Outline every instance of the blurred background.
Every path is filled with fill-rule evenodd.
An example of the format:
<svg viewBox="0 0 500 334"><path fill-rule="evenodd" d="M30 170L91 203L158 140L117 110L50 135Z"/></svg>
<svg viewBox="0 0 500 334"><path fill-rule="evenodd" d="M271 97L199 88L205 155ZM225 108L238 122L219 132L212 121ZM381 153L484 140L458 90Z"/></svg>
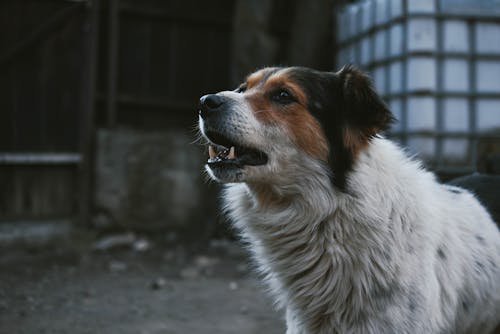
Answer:
<svg viewBox="0 0 500 334"><path fill-rule="evenodd" d="M0 215L0 266L0 325L20 316L27 327L8 327L10 332L62 332L85 332L84 315L95 317L105 333L124 333L122 319L135 319L133 324L125 321L131 333L225 333L220 318L223 313L245 333L283 331L281 317L270 310L269 300L259 293L242 254L232 246L233 235L218 209L218 186L208 182L202 172L206 158L205 148L196 143L197 99L206 93L235 88L247 74L265 65L301 65L323 70L336 70L348 62L366 70L399 121L387 135L421 158L444 180L477 171L500 175L500 0L375 0L353 1L329 0L211 0L4 0L0 1ZM155 296L163 306L153 309L144 294L127 295L138 283L156 290L180 291L176 298L167 295ZM73 316L59 325L41 320L57 311L55 305L65 305ZM184 296L196 290L198 280L204 280L214 295L203 295L208 289L197 290L199 309L188 308L194 301ZM47 293L64 282L72 282L65 289L67 297ZM110 317L119 299L119 303L136 307ZM114 301L100 299L106 291L114 291ZM162 309L171 309L178 310L166 321ZM130 280L111 288L125 272ZM230 304L236 300L249 300L249 305ZM225 311L216 311L213 305L228 305ZM202 324L190 320L192 311ZM49 277L40 283L34 277ZM35 293L24 294L31 287ZM95 328L87 332L103 332Z"/></svg>

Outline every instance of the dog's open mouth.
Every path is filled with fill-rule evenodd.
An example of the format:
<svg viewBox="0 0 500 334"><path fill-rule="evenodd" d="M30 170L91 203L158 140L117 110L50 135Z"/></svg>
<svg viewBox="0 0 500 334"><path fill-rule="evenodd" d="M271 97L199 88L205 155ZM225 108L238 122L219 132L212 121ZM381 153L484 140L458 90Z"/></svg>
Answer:
<svg viewBox="0 0 500 334"><path fill-rule="evenodd" d="M210 141L209 148L209 154L208 165L212 167L235 167L240 168L246 165L257 166L266 164L268 160L267 156L264 152L235 143L223 135L218 133L209 131L206 135Z"/></svg>

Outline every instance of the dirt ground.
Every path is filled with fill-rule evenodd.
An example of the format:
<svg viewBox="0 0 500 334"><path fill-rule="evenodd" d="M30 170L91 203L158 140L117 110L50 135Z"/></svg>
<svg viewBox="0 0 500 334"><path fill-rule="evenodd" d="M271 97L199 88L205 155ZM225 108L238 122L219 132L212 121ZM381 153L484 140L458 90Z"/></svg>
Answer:
<svg viewBox="0 0 500 334"><path fill-rule="evenodd" d="M283 313L274 310L272 302L261 283L252 272L247 255L237 243L225 241L215 241L205 248L189 251L180 246L165 246L143 239L142 243L95 249L88 245L53 245L49 247L15 250L0 250L0 333L19 334L46 333L50 334L65 333L79 334L90 333L122 334L131 333L137 334L160 333L168 334L205 333L236 333L240 334L285 333Z"/></svg>

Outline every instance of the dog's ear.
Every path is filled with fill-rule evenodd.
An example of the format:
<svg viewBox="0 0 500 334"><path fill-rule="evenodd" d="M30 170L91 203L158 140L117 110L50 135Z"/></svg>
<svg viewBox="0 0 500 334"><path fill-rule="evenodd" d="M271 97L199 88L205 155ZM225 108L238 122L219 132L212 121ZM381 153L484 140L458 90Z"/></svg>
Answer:
<svg viewBox="0 0 500 334"><path fill-rule="evenodd" d="M346 65L341 70L336 73L340 82L341 87L340 92L342 108L342 112L345 123L344 135L347 137L348 141L358 141L358 144L363 144L376 134L389 128L394 119L386 104L375 91L371 80L363 73L352 65Z"/></svg>
<svg viewBox="0 0 500 334"><path fill-rule="evenodd" d="M319 112L321 123L325 125L325 133L330 144L329 164L332 170L332 183L341 190L346 190L347 175L352 169L360 152L367 147L371 139L377 134L389 128L394 119L391 113L386 105L374 90L371 80L363 73L351 65L347 65L337 72L326 74L330 78L323 91L329 91L326 95L331 97L325 105L324 112Z"/></svg>

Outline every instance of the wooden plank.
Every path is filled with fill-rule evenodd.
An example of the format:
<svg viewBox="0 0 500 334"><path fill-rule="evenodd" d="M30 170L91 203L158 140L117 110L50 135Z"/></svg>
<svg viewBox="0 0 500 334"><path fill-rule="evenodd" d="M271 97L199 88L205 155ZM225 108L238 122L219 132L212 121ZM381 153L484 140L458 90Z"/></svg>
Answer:
<svg viewBox="0 0 500 334"><path fill-rule="evenodd" d="M146 37L150 34L150 25L148 21L134 17L124 17L120 19L120 35L122 38L120 42L118 68L119 66L118 87L119 93L130 94L138 94L147 95L148 91L145 89L149 86L147 80L149 76L148 71L152 67L147 64L151 61L147 55L151 46L148 42L150 38ZM164 22L162 25L165 26ZM168 77L167 75L164 80Z"/></svg>
<svg viewBox="0 0 500 334"><path fill-rule="evenodd" d="M10 221L14 220L55 218L70 217L74 215L76 203L75 182L75 176L76 170L75 166L38 166L40 165L10 166L0 165L0 186L2 190L0 193L0 221Z"/></svg>
<svg viewBox="0 0 500 334"><path fill-rule="evenodd" d="M168 6L176 3L167 3L163 6L146 6L145 2L131 1L124 2L120 6L120 11L126 15L142 17L146 21L159 20L184 24L188 26L210 26L219 29L230 29L232 22L232 15L233 1L226 1L225 6L215 6L209 2L202 2L197 0L195 1L187 1L179 2L178 6Z"/></svg>
<svg viewBox="0 0 500 334"><path fill-rule="evenodd" d="M87 16L88 28L86 39L86 59L84 68L86 75L82 87L83 114L81 122L80 143L80 151L82 155L82 160L79 166L78 175L78 201L77 210L80 226L87 226L90 224L91 206L93 195L93 171L95 152L95 123L94 125L95 113L96 79L99 26L99 20L100 0L93 0L87 10Z"/></svg>
<svg viewBox="0 0 500 334"><path fill-rule="evenodd" d="M57 12L32 31L28 36L21 40L12 47L0 55L0 65L16 58L16 56L23 52L34 44L39 42L45 36L57 28L64 22L68 20L73 14L79 11L82 7L82 3L76 3Z"/></svg>
<svg viewBox="0 0 500 334"><path fill-rule="evenodd" d="M197 100L184 100L169 98L163 98L147 97L139 95L125 94L119 94L117 97L117 104L121 106L144 108L152 109L157 110L163 112L182 111L195 110L197 104ZM97 101L102 103L106 101L106 97L101 94L97 94Z"/></svg>
<svg viewBox="0 0 500 334"><path fill-rule="evenodd" d="M73 164L77 164L81 162L81 155L76 153L40 153L36 152L28 153L30 152L16 153L4 153L0 152L0 164L9 165L56 165Z"/></svg>
<svg viewBox="0 0 500 334"><path fill-rule="evenodd" d="M108 79L107 116L108 127L113 128L116 124L116 101L118 73L117 71L118 67L118 53L120 33L120 18L118 8L119 10L119 0L110 0L108 11L108 31L109 35L108 40Z"/></svg>

